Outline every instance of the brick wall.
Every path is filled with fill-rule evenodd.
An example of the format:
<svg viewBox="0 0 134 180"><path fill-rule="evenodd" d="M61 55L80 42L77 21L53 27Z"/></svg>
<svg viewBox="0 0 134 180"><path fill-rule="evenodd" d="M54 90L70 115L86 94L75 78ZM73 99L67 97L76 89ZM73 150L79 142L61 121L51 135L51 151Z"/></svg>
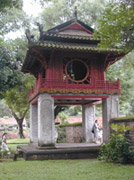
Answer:
<svg viewBox="0 0 134 180"><path fill-rule="evenodd" d="M72 125L68 126L62 127L59 129L62 129L62 132L64 132L65 136L62 140L61 142L72 143L78 143L82 142L82 126L79 125L75 126L70 126ZM59 131L58 134L60 133Z"/></svg>

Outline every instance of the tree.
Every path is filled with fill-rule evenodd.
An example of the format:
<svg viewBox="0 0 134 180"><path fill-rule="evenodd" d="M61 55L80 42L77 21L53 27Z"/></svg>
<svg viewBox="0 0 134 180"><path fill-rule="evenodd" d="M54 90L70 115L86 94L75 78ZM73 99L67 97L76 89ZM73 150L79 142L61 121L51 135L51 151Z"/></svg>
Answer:
<svg viewBox="0 0 134 180"><path fill-rule="evenodd" d="M5 0L0 0L0 37L2 41L4 39L4 35L11 31L13 31L17 29L20 29L21 25L22 22L23 24L24 19L25 15L24 17L24 12L22 10L22 6L23 4L22 0L11 0L3 1Z"/></svg>
<svg viewBox="0 0 134 180"><path fill-rule="evenodd" d="M34 84L34 77L33 77L29 75L24 75L24 74L20 72L22 62L25 56L27 48L26 41L26 39L22 38L18 38L15 40L9 40L5 42L4 43L5 52L6 53L2 52L4 55L1 61L2 69L0 68L1 75L0 80L1 88L1 93L5 99L6 104L8 105L11 111L17 122L18 126L19 134L20 138L24 138L23 132L23 128L22 124L25 116L29 109L28 95L32 85ZM4 74L2 74L3 70L5 70ZM6 63L8 63L7 65L6 67ZM3 77L3 82L2 80Z"/></svg>
<svg viewBox="0 0 134 180"><path fill-rule="evenodd" d="M23 125L22 127L23 121L29 109L29 105L28 98L29 92L33 84L35 83L34 80L33 76L29 75L25 75L21 74L21 85L18 85L11 89L7 91L6 92L5 101L6 103L9 107L12 113L12 114L16 120L16 121L18 125L18 134L20 138L24 138L23 129Z"/></svg>
<svg viewBox="0 0 134 180"><path fill-rule="evenodd" d="M98 23L97 31L95 35L99 36L101 39L101 44L100 42L101 47L112 47L121 48L125 50L123 51L129 52L134 49L134 40L133 42L134 36L134 1L132 0L111 0L107 7L104 11L103 17L101 19Z"/></svg>
<svg viewBox="0 0 134 180"><path fill-rule="evenodd" d="M0 117L2 118L6 116L7 117L12 117L12 115L10 110L8 106L6 105L4 100L1 100L0 103Z"/></svg>
<svg viewBox="0 0 134 180"><path fill-rule="evenodd" d="M16 70L17 68L16 66L17 54L18 49L17 45L14 46L11 41L8 41L8 43L5 39L6 34L7 34L12 31L15 31L25 26L27 26L28 22L23 11L22 10L22 0L8 0L6 1L0 0L0 98L3 98L3 91L4 93L7 89L11 88L17 84L19 84L19 75ZM23 49L26 50L26 48Z"/></svg>
<svg viewBox="0 0 134 180"><path fill-rule="evenodd" d="M120 81L121 87L120 106L120 114L125 115L134 115L134 90L133 92L134 86L134 60L133 62L134 57L134 53L133 52L126 56L121 60L117 62L111 66L110 67L107 71L106 74L107 79L110 80L114 81L118 79L119 77Z"/></svg>
<svg viewBox="0 0 134 180"><path fill-rule="evenodd" d="M103 15L98 23L97 30L94 35L95 36L100 37L101 41L100 46L106 48L106 47L113 48L119 48L123 50L128 53L129 52L133 50L134 44L134 40L133 42L134 36L134 1L132 0L111 0L104 11ZM134 81L134 68L133 70L134 64L133 59L134 55L133 52L126 56L121 60L112 65L108 70L106 74L107 74L107 79L112 80L117 80L117 78L120 78L121 87L120 106L120 113L124 115L133 115L134 113L134 92L133 94L134 85L133 87Z"/></svg>
<svg viewBox="0 0 134 180"><path fill-rule="evenodd" d="M12 88L18 84L18 86L21 82L20 81L20 74L17 65L18 67L17 63L20 63L21 66L23 60L26 53L27 48L25 39L20 38L22 39L17 39L13 41L10 40L2 43L1 45L2 45L0 49L0 98L3 98L4 96L4 92L9 89Z"/></svg>
<svg viewBox="0 0 134 180"><path fill-rule="evenodd" d="M36 20L36 21L40 21L40 23L44 25L44 29L46 30L60 24L65 22L73 18L74 10L75 6L77 6L78 12L78 19L82 20L83 21L89 25L96 26L96 23L101 13L105 6L107 1L105 0L98 0L94 1L90 0L54 0L56 1L52 1L50 5L44 9L44 10L41 14Z"/></svg>
<svg viewBox="0 0 134 180"><path fill-rule="evenodd" d="M22 6L22 0L5 0L7 1L3 0L0 0L0 12L4 11L5 8L14 8L12 7L17 8L21 8Z"/></svg>
<svg viewBox="0 0 134 180"><path fill-rule="evenodd" d="M5 43L8 51L8 56L6 62L8 62L11 64L11 68L9 69L10 73L8 75L6 70L3 76L7 76L6 85L4 83L3 87L2 85L4 93L1 94L5 97L5 101L6 103L9 107L13 115L17 122L18 126L19 137L22 138L24 137L23 130L23 125L22 127L23 121L29 109L29 105L28 98L29 92L31 88L34 84L34 77L30 75L24 75L24 74L20 72L21 66L22 63L26 53L27 47L25 38L18 38L15 40L9 40ZM6 68L5 64L4 63L3 68ZM5 62L5 58L3 58L3 62ZM6 86L7 84L7 88Z"/></svg>

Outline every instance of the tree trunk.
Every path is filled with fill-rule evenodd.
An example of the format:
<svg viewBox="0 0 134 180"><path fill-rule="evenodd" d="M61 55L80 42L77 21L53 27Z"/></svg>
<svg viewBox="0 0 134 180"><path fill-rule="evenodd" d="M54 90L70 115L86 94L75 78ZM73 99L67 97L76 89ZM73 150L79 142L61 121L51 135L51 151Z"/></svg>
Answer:
<svg viewBox="0 0 134 180"><path fill-rule="evenodd" d="M14 111L13 111L11 106L9 106L10 109L13 115L16 120L18 127L18 134L19 138L24 139L22 138L26 138L25 137L23 133L23 121L26 114L28 110L28 109L25 111L22 117L23 118L19 118Z"/></svg>
<svg viewBox="0 0 134 180"><path fill-rule="evenodd" d="M23 133L23 124L22 126L23 122L23 119L20 119L17 121L18 125L18 135L20 139L26 138L25 137Z"/></svg>

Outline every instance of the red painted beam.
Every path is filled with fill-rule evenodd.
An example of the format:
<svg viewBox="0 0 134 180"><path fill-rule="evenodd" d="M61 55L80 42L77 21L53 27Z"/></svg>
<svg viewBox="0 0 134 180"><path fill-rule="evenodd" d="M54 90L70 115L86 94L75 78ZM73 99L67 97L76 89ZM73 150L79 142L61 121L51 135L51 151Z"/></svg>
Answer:
<svg viewBox="0 0 134 180"><path fill-rule="evenodd" d="M84 99L97 98L102 98L105 99L110 97L108 96L77 96L67 95L69 96L65 95L67 96L63 95L53 95L50 97L53 97L55 99Z"/></svg>

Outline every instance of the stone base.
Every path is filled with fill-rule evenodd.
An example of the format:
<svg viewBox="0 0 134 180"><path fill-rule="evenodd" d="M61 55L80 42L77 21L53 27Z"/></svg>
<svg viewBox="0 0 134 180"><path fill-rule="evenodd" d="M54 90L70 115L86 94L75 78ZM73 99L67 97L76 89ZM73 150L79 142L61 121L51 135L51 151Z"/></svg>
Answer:
<svg viewBox="0 0 134 180"><path fill-rule="evenodd" d="M97 158L100 146L101 145L90 144L90 145L82 143L70 144L69 143L67 144L59 145L54 148L56 149L39 149L37 148L39 147L30 145L24 146L18 146L19 149L21 149L23 156L24 159L27 160L49 160L66 159L90 159Z"/></svg>
<svg viewBox="0 0 134 180"><path fill-rule="evenodd" d="M48 145L50 146L37 146L36 148L40 150L53 149L57 148L53 145Z"/></svg>

